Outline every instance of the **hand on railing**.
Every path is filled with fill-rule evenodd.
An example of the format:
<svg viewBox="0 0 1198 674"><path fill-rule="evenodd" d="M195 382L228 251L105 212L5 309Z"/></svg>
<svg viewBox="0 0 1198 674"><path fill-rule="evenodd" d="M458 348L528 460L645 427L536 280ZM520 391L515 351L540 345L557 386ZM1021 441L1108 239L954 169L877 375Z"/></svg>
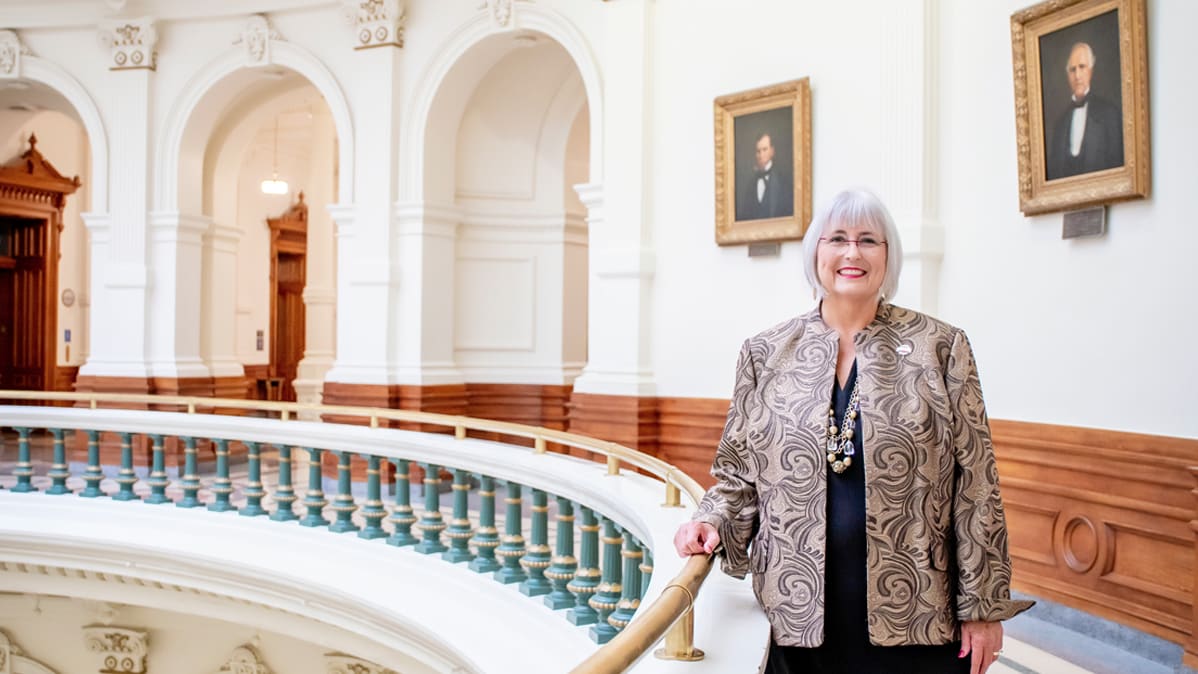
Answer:
<svg viewBox="0 0 1198 674"><path fill-rule="evenodd" d="M715 527L706 522L690 521L680 526L674 537L674 544L679 557L701 554L713 554L718 548L720 544L720 537Z"/></svg>

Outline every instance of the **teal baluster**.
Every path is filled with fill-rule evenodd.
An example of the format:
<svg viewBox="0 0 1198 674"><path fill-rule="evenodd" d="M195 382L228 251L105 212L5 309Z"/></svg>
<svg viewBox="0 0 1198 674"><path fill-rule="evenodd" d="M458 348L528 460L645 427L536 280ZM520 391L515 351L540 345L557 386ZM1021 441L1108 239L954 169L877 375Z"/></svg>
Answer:
<svg viewBox="0 0 1198 674"><path fill-rule="evenodd" d="M641 592L640 597L642 598L647 594L651 579L653 568L653 557L651 551L644 549L644 560L639 568L641 572Z"/></svg>
<svg viewBox="0 0 1198 674"><path fill-rule="evenodd" d="M307 448L310 455L309 474L309 483L307 492L301 505L307 509L307 515L299 522L303 526L310 527L325 526L331 523L322 516L322 510L327 504L322 490L321 459L322 450L318 448Z"/></svg>
<svg viewBox="0 0 1198 674"><path fill-rule="evenodd" d="M574 556L574 542L573 525L574 519L572 502L565 497L556 496L558 507L556 541L556 553L544 575L551 580L553 589L544 599L544 604L554 610L574 607L577 598L567 589L568 584L573 578L578 565L577 560Z"/></svg>
<svg viewBox="0 0 1198 674"><path fill-rule="evenodd" d="M394 462L396 466L395 483L395 498L396 504L392 514L388 520L393 524L393 532L386 542L391 545L402 547L416 544L418 539L411 534L411 527L416 521L411 504L410 479L410 460L398 459Z"/></svg>
<svg viewBox="0 0 1198 674"><path fill-rule="evenodd" d="M160 504L171 503L171 499L164 493L169 484L169 480L165 468L164 436L160 434L150 434L152 446L152 461L151 470L146 482L150 486L151 494L145 499L145 503L152 504Z"/></svg>
<svg viewBox="0 0 1198 674"><path fill-rule="evenodd" d="M196 439L190 436L182 437L185 445L185 462L184 475L180 483L184 495L182 499L175 504L178 508L191 508L200 507L202 504L198 498L198 492L202 485L198 476Z"/></svg>
<svg viewBox="0 0 1198 674"><path fill-rule="evenodd" d="M589 605L598 612L598 622L591 627L590 636L596 643L603 644L607 642L617 634L619 630L607 620L617 607L621 597L622 586L621 549L623 541L617 530L615 523L611 519L604 518L602 543L603 547L602 579L595 594L589 599Z"/></svg>
<svg viewBox="0 0 1198 674"><path fill-rule="evenodd" d="M13 471L14 476L18 479L11 491L15 493L21 493L36 492L37 490L31 483L33 472L30 453L29 438L33 428L27 427L14 427L19 436L18 443L18 461Z"/></svg>
<svg viewBox="0 0 1198 674"><path fill-rule="evenodd" d="M598 613L589 604L590 598L597 590L601 577L598 561L598 536L600 529L593 511L588 507L580 505L579 510L581 518L579 529L581 534L579 563L572 580L567 584L567 589L578 598L576 606L567 612L567 620L572 624L579 626L593 624L598 621Z"/></svg>
<svg viewBox="0 0 1198 674"><path fill-rule="evenodd" d="M507 487L505 526L505 532L495 553L502 561L502 567L495 571L493 579L505 584L524 581L528 578L519 563L525 552L525 540L522 535L522 516L521 512L522 500L521 496L522 488L520 484L508 480Z"/></svg>
<svg viewBox="0 0 1198 674"><path fill-rule="evenodd" d="M443 559L452 563L458 563L471 560L475 557L469 550L468 543L473 534L472 524L468 517L468 500L469 486L468 473L461 469L455 469L453 484L453 515L445 535L450 539L450 549L441 554Z"/></svg>
<svg viewBox="0 0 1198 674"><path fill-rule="evenodd" d="M270 516L271 521L292 521L299 518L294 511L293 505L297 498L293 488L292 478L293 474L292 447L287 445L278 445L279 454L278 463L278 482L273 498L277 508Z"/></svg>
<svg viewBox="0 0 1198 674"><path fill-rule="evenodd" d="M501 567L495 558L495 549L499 544L498 531L495 526L495 487L493 478L486 475L480 475L480 488L479 492L480 500L479 525L472 540L478 554L468 567L473 571L480 573L492 573Z"/></svg>
<svg viewBox="0 0 1198 674"><path fill-rule="evenodd" d="M624 532L624 544L622 553L623 561L623 580L620 598L615 610L608 618L606 622L618 631L627 626L640 604L641 592L641 574L640 565L643 559L643 553L640 545L631 533Z"/></svg>
<svg viewBox="0 0 1198 674"><path fill-rule="evenodd" d="M387 515L381 499L380 474L380 461L379 457L372 455L365 456L368 462L367 475L367 497L362 509L362 514L365 524L358 536L365 539L373 539L387 536L385 531L381 526L381 522Z"/></svg>
<svg viewBox="0 0 1198 674"><path fill-rule="evenodd" d="M358 531L359 527L352 522L352 514L357 508L351 492L351 462L352 456L350 452L335 452L338 457L338 491L331 508L336 514L336 519L328 529L335 533L341 533Z"/></svg>
<svg viewBox="0 0 1198 674"><path fill-rule="evenodd" d="M103 476L100 466L99 451L99 431L87 430L88 442L88 464L84 472L83 479L86 486L79 494L81 497L92 498L103 496L103 492L100 487Z"/></svg>
<svg viewBox="0 0 1198 674"><path fill-rule="evenodd" d="M547 543L548 510L546 493L542 490L533 488L532 493L531 524L530 541L526 549L526 554L519 560L528 577L519 587L519 591L527 596L538 596L547 594L553 589L551 583L545 578L544 571L550 566L552 549Z"/></svg>
<svg viewBox="0 0 1198 674"><path fill-rule="evenodd" d="M431 554L445 552L448 548L440 540L441 533L446 527L440 512L439 477L440 466L426 462L425 467L424 492L424 509L417 527L422 532L422 540L413 549L422 554Z"/></svg>
<svg viewBox="0 0 1198 674"><path fill-rule="evenodd" d="M217 439L213 441L216 447L215 451L216 457L216 475L210 488L214 496L213 502L208 506L208 510L218 512L237 511L237 508L230 503L230 496L233 491L232 483L229 476L228 456L229 452L227 439Z"/></svg>
<svg viewBox="0 0 1198 674"><path fill-rule="evenodd" d="M64 431L60 429L49 429L53 439L53 462L47 474L52 483L45 493L53 495L68 494L72 491L66 486L66 481L69 477L69 472L66 460L64 441Z"/></svg>
<svg viewBox="0 0 1198 674"><path fill-rule="evenodd" d="M247 460L248 478L243 493L247 503L241 508L239 515L249 517L267 515L266 509L260 504L266 493L261 478L261 449L259 443L252 441L241 441L247 447ZM290 511L290 501L285 508L280 508L280 510ZM288 483L290 482L290 469L287 473ZM288 454L288 468L290 463L290 458Z"/></svg>
<svg viewBox="0 0 1198 674"><path fill-rule="evenodd" d="M131 433L123 432L120 435L121 467L115 480L119 486L119 492L111 497L116 501L123 501L140 500L133 490L133 486L138 480L133 469L132 438Z"/></svg>

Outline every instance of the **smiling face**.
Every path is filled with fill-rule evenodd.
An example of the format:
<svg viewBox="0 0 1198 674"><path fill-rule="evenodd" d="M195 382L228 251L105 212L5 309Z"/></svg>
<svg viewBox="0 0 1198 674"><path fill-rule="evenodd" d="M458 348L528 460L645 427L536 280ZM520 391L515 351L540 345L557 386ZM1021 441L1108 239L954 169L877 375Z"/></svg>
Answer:
<svg viewBox="0 0 1198 674"><path fill-rule="evenodd" d="M833 300L872 301L878 298L885 278L887 263L887 252L884 233L881 229L869 224L853 224L835 223L824 230L816 256L816 266L820 283L826 291L826 298ZM865 246L851 242L865 242Z"/></svg>

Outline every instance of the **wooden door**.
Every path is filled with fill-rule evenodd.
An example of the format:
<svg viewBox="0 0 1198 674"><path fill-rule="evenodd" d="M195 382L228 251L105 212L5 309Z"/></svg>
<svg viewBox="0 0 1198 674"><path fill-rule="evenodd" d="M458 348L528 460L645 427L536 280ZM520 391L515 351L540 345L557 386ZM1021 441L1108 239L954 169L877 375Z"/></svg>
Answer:
<svg viewBox="0 0 1198 674"><path fill-rule="evenodd" d="M53 331L55 322L49 314L53 306L49 301L47 265L47 220L6 216L0 216L0 240L4 241L4 255L0 256L3 277L0 281L0 324L5 325L5 334L0 337L0 379L3 388L26 390L50 390L52 383L46 375L52 365L49 361L53 356Z"/></svg>
<svg viewBox="0 0 1198 674"><path fill-rule="evenodd" d="M305 342L305 310L302 296L305 282L305 254L278 252L275 264L276 275L275 290L275 316L272 328L272 339L271 360L273 372L272 376L281 379L281 399L294 402L296 398L293 382L297 375L297 367L304 354Z"/></svg>

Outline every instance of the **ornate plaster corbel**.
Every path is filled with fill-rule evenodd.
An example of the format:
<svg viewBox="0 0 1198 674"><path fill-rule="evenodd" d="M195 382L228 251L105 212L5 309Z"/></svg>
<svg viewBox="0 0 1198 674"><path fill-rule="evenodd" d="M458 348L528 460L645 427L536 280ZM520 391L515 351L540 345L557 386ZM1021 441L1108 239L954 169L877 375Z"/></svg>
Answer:
<svg viewBox="0 0 1198 674"><path fill-rule="evenodd" d="M106 674L144 674L146 670L146 659L148 652L148 637L146 632L125 628L112 626L88 626L83 628L87 651L95 655L99 672Z"/></svg>
<svg viewBox="0 0 1198 674"><path fill-rule="evenodd" d="M516 25L515 16L517 9L517 2L530 2L533 0L482 0L477 9L485 11L500 29L507 29L512 28Z"/></svg>
<svg viewBox="0 0 1198 674"><path fill-rule="evenodd" d="M108 21L101 24L99 36L102 44L110 50L109 70L146 69L155 71L157 55L156 48L158 36L152 17L142 17L134 19L123 19Z"/></svg>
<svg viewBox="0 0 1198 674"><path fill-rule="evenodd" d="M267 17L262 14L256 14L250 17L243 29L233 44L244 46L247 67L263 66L272 64L271 53L271 45L273 40L281 40L282 36L270 23Z"/></svg>
<svg viewBox="0 0 1198 674"><path fill-rule="evenodd" d="M217 674L273 674L262 660L260 655L253 644L244 644L234 649L227 660L218 671Z"/></svg>
<svg viewBox="0 0 1198 674"><path fill-rule="evenodd" d="M402 48L404 43L404 33L406 22L406 9L404 0L342 0L345 15L355 30L355 49L363 49L387 46Z"/></svg>
<svg viewBox="0 0 1198 674"><path fill-rule="evenodd" d="M1 30L0 35L0 79L16 79L22 77L22 56L32 56L31 50L22 43L17 33L11 30Z"/></svg>
<svg viewBox="0 0 1198 674"><path fill-rule="evenodd" d="M327 674L397 674L394 671L361 659L339 653L330 653L325 655L327 668Z"/></svg>

